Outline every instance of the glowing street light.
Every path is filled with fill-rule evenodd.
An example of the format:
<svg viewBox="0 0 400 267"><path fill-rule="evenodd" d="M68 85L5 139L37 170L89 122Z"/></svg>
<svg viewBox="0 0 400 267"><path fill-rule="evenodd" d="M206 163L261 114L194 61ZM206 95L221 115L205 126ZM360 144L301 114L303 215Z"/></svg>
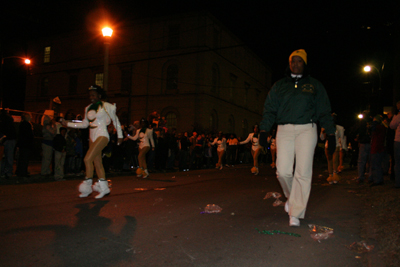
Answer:
<svg viewBox="0 0 400 267"><path fill-rule="evenodd" d="M102 33L103 33L105 49L104 56L104 64L103 83L103 87L106 92L108 89L108 75L109 69L108 71L109 63L109 51L110 39L112 35L113 31L111 28L107 27L106 27L102 29Z"/></svg>

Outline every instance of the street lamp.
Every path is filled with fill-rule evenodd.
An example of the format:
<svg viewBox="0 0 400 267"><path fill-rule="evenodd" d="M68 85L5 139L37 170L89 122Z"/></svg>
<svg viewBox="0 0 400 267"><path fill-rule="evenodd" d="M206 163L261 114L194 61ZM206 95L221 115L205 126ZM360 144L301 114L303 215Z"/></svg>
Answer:
<svg viewBox="0 0 400 267"><path fill-rule="evenodd" d="M375 66L371 65L373 66L369 65L367 65L363 68L364 72L371 72L372 69L375 69L377 72L379 76L379 90L381 90L381 74L379 70L379 68L378 70Z"/></svg>
<svg viewBox="0 0 400 267"><path fill-rule="evenodd" d="M4 94L5 96L3 89L3 78L2 80L3 72L3 68L4 60L7 59L13 58L22 59L24 61L25 65L27 65L31 64L31 60L30 59L17 56L10 56L6 57L1 57L0 72L0 88L1 96L2 96L0 104L0 108L3 108L3 104Z"/></svg>
<svg viewBox="0 0 400 267"><path fill-rule="evenodd" d="M109 51L110 39L112 35L113 31L111 28L107 27L106 27L102 29L102 34L103 32L105 50L104 55L104 60L103 87L106 92L108 89L108 75L109 69L108 71L109 63Z"/></svg>

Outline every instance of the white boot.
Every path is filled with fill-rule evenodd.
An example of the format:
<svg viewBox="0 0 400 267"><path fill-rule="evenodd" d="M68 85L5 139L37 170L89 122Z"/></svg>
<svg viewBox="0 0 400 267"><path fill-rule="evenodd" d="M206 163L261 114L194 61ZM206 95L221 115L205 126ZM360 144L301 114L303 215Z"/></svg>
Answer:
<svg viewBox="0 0 400 267"><path fill-rule="evenodd" d="M108 185L108 181L107 180L103 180L99 179L98 182L93 187L94 190L99 192L99 194L94 198L99 199L110 193L110 189Z"/></svg>
<svg viewBox="0 0 400 267"><path fill-rule="evenodd" d="M92 181L94 181L90 178L91 179L85 179L79 186L79 192L82 193L78 196L82 198L85 197L86 197L91 194L93 190L92 189Z"/></svg>

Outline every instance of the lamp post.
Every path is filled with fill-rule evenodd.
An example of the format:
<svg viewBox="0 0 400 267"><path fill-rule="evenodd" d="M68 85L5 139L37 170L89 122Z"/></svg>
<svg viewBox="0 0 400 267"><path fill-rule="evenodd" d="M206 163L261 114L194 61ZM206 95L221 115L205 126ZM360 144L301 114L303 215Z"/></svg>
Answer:
<svg viewBox="0 0 400 267"><path fill-rule="evenodd" d="M104 55L104 64L103 83L103 88L106 92L108 89L108 75L109 69L108 71L109 63L109 51L110 39L112 35L113 31L111 28L107 27L106 27L102 29L102 34L103 32L105 50Z"/></svg>
<svg viewBox="0 0 400 267"><path fill-rule="evenodd" d="M383 112L382 99L381 100L382 94L382 83L381 72L379 69L372 65L367 65L363 68L364 72L368 73L372 71L372 69L376 70L377 74L378 72L379 82L379 86L377 94L378 94L377 99L378 104L377 105L377 113L379 113L379 114ZM383 65L382 68L383 70ZM372 104L371 102L370 104Z"/></svg>
<svg viewBox="0 0 400 267"><path fill-rule="evenodd" d="M17 56L9 56L7 57L1 57L0 72L0 87L1 97L0 108L3 108L3 101L4 97L3 82L2 75L3 77L3 67L4 61L5 59L9 59L14 58L21 59L23 60L25 65L27 65L31 64L31 60L30 59Z"/></svg>

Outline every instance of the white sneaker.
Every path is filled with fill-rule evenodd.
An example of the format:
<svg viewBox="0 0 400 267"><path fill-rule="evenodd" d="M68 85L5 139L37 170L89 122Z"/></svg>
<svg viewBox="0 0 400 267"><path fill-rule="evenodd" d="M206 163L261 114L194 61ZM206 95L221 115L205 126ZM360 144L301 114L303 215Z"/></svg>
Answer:
<svg viewBox="0 0 400 267"><path fill-rule="evenodd" d="M284 207L284 209L288 214L289 212L289 204L287 200Z"/></svg>
<svg viewBox="0 0 400 267"><path fill-rule="evenodd" d="M300 222L299 219L293 216L288 216L290 217L289 224L291 226L298 227L300 226Z"/></svg>
<svg viewBox="0 0 400 267"><path fill-rule="evenodd" d="M99 180L98 183L95 183L96 187L95 186L95 190L99 192L99 194L94 198L99 199L110 193L110 189L107 180Z"/></svg>
<svg viewBox="0 0 400 267"><path fill-rule="evenodd" d="M84 182L83 180L79 186L79 192L82 193L78 196L82 198L85 197L86 197L91 194L93 190L92 189L92 184L93 180L91 179L85 179Z"/></svg>
<svg viewBox="0 0 400 267"><path fill-rule="evenodd" d="M144 174L143 178L147 178L149 175L149 173L147 169L144 170Z"/></svg>

